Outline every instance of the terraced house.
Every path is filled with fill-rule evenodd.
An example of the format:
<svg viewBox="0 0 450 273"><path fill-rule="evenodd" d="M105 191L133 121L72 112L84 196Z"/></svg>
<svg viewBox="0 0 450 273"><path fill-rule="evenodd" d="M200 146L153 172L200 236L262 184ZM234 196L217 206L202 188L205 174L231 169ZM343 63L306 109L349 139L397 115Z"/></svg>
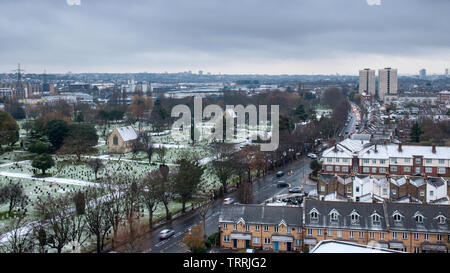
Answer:
<svg viewBox="0 0 450 273"><path fill-rule="evenodd" d="M302 246L302 230L301 226L302 222L302 217L301 208L293 207L263 206L265 205L238 205L224 205L219 218L219 223L220 245L224 248L240 249L249 248L276 251L300 251Z"/></svg>
<svg viewBox="0 0 450 273"><path fill-rule="evenodd" d="M446 205L411 204L405 203L366 203L344 202L327 202L315 200L306 200L304 210L304 245L312 247L322 240L331 239L349 241L361 244L368 244L400 251L420 253L425 252L448 252L450 245L450 232L448 220L450 207Z"/></svg>
<svg viewBox="0 0 450 273"><path fill-rule="evenodd" d="M346 139L323 152L323 173L330 173L346 174L353 173L377 175L391 174L396 175L408 175L419 174L425 176L450 176L450 147L436 146L421 146L397 144L373 145L360 141L358 146L358 141Z"/></svg>

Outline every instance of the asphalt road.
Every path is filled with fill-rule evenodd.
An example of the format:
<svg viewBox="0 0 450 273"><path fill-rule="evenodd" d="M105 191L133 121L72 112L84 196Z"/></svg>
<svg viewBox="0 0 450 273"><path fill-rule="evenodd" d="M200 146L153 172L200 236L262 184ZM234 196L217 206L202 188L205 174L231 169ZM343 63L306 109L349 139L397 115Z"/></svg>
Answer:
<svg viewBox="0 0 450 273"><path fill-rule="evenodd" d="M189 212L185 215L153 231L148 233L140 239L133 252L154 253L181 253L189 251L183 242L183 239L189 227L201 223L201 218L198 211ZM310 159L302 159L295 162L282 169L286 173L283 177L278 178L273 174L269 175L257 182L253 183L254 203L262 203L266 200L276 195L288 193L288 188L277 188L276 183L279 179L289 183L293 187L303 185L305 191L308 192L316 187L305 182L310 171L309 166ZM218 221L223 199L219 199L209 211L206 218L206 230L208 235L218 231ZM159 235L160 231L167 228L172 228L176 233L169 238L164 240L159 240ZM225 196L237 199L237 193L235 192ZM289 170L294 170L293 175L288 175Z"/></svg>

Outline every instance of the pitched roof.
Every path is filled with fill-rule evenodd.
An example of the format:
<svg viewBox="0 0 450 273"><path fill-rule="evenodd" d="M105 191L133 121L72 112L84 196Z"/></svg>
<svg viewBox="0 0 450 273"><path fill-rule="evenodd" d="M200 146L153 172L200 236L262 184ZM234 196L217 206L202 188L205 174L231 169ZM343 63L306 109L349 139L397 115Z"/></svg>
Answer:
<svg viewBox="0 0 450 273"><path fill-rule="evenodd" d="M450 232L449 225L449 218L450 206L446 205L427 204L403 203L386 203L387 213L389 218L390 228L393 230L409 230L413 231L436 232ZM396 211L403 215L400 222L393 221L393 216ZM415 217L416 213L420 213L423 217L423 224L417 223ZM439 224L436 219L440 215L446 217L447 221L443 224Z"/></svg>
<svg viewBox="0 0 450 273"><path fill-rule="evenodd" d="M377 203L340 202L338 201L322 201L306 199L304 204L305 218L305 225L311 227L334 228L338 228L356 230L368 229L375 230L386 230L386 224L384 219L383 204ZM329 213L334 209L339 213L337 221L332 221ZM314 209L319 213L318 220L312 220L309 213ZM372 214L377 213L380 217L380 223L376 224L372 223ZM359 215L359 219L356 223L351 221L351 214L355 212Z"/></svg>
<svg viewBox="0 0 450 273"><path fill-rule="evenodd" d="M127 141L134 140L138 138L137 132L135 130L132 126L128 126L124 127L118 127L116 128L118 132L123 140L123 141Z"/></svg>
<svg viewBox="0 0 450 273"><path fill-rule="evenodd" d="M261 224L278 225L282 221L291 226L298 226L302 224L302 208L296 207L274 206L269 206L249 204L245 205L241 204L233 204L229 205L223 205L221 211L219 218L219 222L237 223L242 218L246 223L257 224Z"/></svg>

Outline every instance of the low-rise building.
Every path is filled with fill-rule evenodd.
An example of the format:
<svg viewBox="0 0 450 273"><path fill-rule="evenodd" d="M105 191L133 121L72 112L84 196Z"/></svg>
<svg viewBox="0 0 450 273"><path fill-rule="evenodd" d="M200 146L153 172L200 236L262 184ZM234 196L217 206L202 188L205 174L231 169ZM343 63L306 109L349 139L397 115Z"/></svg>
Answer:
<svg viewBox="0 0 450 273"><path fill-rule="evenodd" d="M127 153L131 152L133 147L133 143L138 137L137 133L132 126L128 126L124 127L118 127L114 129L108 137L107 142L108 149L108 153L113 154L120 154Z"/></svg>

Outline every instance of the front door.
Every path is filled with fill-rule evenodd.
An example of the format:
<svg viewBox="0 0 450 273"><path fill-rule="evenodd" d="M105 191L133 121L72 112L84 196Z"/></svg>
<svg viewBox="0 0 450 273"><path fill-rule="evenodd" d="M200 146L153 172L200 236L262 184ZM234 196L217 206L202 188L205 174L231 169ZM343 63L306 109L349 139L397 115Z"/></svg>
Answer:
<svg viewBox="0 0 450 273"><path fill-rule="evenodd" d="M291 245L292 243L291 242L287 242L287 251L291 251Z"/></svg>
<svg viewBox="0 0 450 273"><path fill-rule="evenodd" d="M278 251L279 247L279 244L276 240L274 243L274 247L275 251Z"/></svg>
<svg viewBox="0 0 450 273"><path fill-rule="evenodd" d="M233 247L236 248L237 248L237 239L233 239Z"/></svg>
<svg viewBox="0 0 450 273"><path fill-rule="evenodd" d="M246 240L246 248L250 248L250 240Z"/></svg>

